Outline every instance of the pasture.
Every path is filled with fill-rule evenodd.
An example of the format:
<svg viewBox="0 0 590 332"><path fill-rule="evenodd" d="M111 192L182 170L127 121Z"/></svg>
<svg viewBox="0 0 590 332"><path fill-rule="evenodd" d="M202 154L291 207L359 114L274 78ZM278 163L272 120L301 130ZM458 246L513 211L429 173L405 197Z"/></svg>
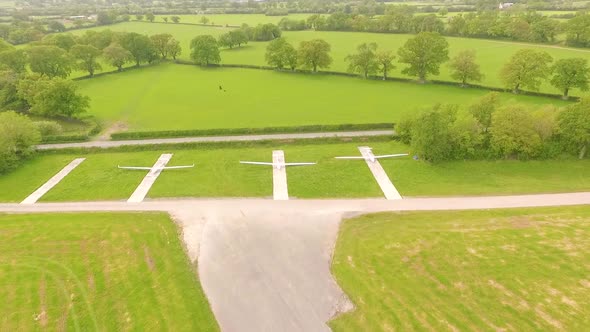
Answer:
<svg viewBox="0 0 590 332"><path fill-rule="evenodd" d="M446 330L461 331L473 330L552 331L582 331L590 325L590 240L590 208L586 206L575 207L449 212L384 213L363 216L342 222L332 266L336 280L355 304L356 310L335 318L330 324L334 331Z"/></svg>
<svg viewBox="0 0 590 332"><path fill-rule="evenodd" d="M0 215L0 297L0 326L7 331L68 330L90 330L105 331L126 330L217 331L218 327L195 273L195 267L189 262L178 237L178 229L167 215L159 213L103 213L71 214L54 214Z"/></svg>
<svg viewBox="0 0 590 332"><path fill-rule="evenodd" d="M81 92L91 98L90 114L109 124L116 122L122 123L122 128L139 131L286 126L325 124L395 122L419 108L439 103L469 104L489 91L438 85L422 86L418 84L321 75L297 74L265 70L222 68L202 68L195 66L166 64L80 81ZM502 94L502 100L507 103L547 104L566 105L562 100L507 94Z"/></svg>
<svg viewBox="0 0 590 332"><path fill-rule="evenodd" d="M20 202L33 191L74 158L83 157L88 158L42 198L44 202L67 201L127 200L145 175L147 171L120 170L116 166L152 166L162 153L175 153L168 166L195 164L195 168L164 171L149 192L148 198L201 197L272 197L272 167L239 164L238 160L261 161L270 162L272 150L284 149L287 162L319 162L313 166L288 168L287 175L290 197L295 198L349 198L382 197L382 193L364 161L360 160L337 160L332 157L347 155L359 155L358 146L367 145L373 147L376 154L402 153L409 152L408 146L393 141L389 142L365 142L322 144L271 144L226 148L208 146L188 150L62 154L41 155L17 170L0 176L0 202ZM445 196L540 193L584 191L590 188L590 163L586 160L508 161L463 161L435 164L416 161L409 157L380 160L381 164L402 195L407 196ZM21 189L17 184L22 182Z"/></svg>
<svg viewBox="0 0 590 332"><path fill-rule="evenodd" d="M474 49L477 53L477 61L480 65L482 72L485 76L481 84L490 86L501 87L502 83L498 77L499 70L517 50L524 48L529 48L546 51L555 59L574 57L580 57L590 60L590 51L586 50L550 45L534 44L482 39L447 37L451 57L463 50ZM357 46L362 43L376 42L381 49L396 51L413 35L399 34L385 34L349 32L305 31L287 31L282 34L287 40L297 46L302 41L320 38L331 44L331 55L334 62L328 70L346 72L348 65L344 60L347 55L355 52ZM180 58L187 60L190 58L190 40L199 34L208 34L216 36L231 30L231 28L208 27L202 26L136 22L128 22L107 27L115 31L126 31L146 34L169 33L181 42L183 52ZM266 65L264 57L267 42L251 42L244 47L221 50L222 63L231 64L243 64ZM442 64L440 76L430 78L444 80L451 80L449 66ZM391 71L390 76L399 77L407 77L400 72L404 65L396 62L397 68ZM542 92L560 93L546 82L541 88ZM574 90L572 95L579 95L580 91ZM77 35L85 30L77 30ZM93 29L103 30L103 27Z"/></svg>
<svg viewBox="0 0 590 332"><path fill-rule="evenodd" d="M276 24L283 18L287 18L291 20L304 20L312 14L290 14L286 16L269 16L262 14L206 14L202 15L176 15L176 16L180 17L180 23L202 24L201 19L205 16L208 20L208 24L236 26L240 26L243 24L247 24L250 26L254 26L261 24L271 23ZM163 22L163 17L170 17L175 15L155 15L155 22ZM133 16L132 19L136 19Z"/></svg>

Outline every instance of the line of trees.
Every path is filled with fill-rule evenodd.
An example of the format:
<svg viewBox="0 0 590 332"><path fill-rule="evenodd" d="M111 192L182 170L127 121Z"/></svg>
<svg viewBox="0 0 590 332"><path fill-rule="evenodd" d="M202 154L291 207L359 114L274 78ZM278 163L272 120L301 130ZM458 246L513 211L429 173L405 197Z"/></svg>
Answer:
<svg viewBox="0 0 590 332"><path fill-rule="evenodd" d="M161 59L176 58L181 52L180 43L169 34L158 34L149 36L136 33L116 32L105 30L99 32L88 30L83 35L77 36L68 33L48 35L41 40L31 44L27 49L16 49L4 42L0 46L0 66L6 67L16 72L23 72L27 65L33 73L37 73L42 76L67 78L73 69L82 70L88 72L89 76L93 76L96 71L101 69L99 58L103 58L111 65L119 70L127 63L134 63L138 66L142 63L152 63Z"/></svg>
<svg viewBox="0 0 590 332"><path fill-rule="evenodd" d="M329 54L331 49L330 44L321 39L316 39L308 41L302 41L297 50L283 38L279 38L269 43L266 50L265 57L268 64L279 69L287 68L294 70L299 66L305 69L309 69L316 73L321 68L328 68L333 60Z"/></svg>
<svg viewBox="0 0 590 332"><path fill-rule="evenodd" d="M156 16L152 13L151 13L144 14L136 14L135 16L135 20L138 21L143 21L144 19L149 22L154 23L156 19ZM165 23L171 22L176 24L180 23L182 17L175 15L172 16L168 17L169 16L165 16L161 17L162 21Z"/></svg>
<svg viewBox="0 0 590 332"><path fill-rule="evenodd" d="M506 88L518 94L525 88L537 92L543 82L547 81L562 92L564 100L568 98L571 89L576 88L585 91L589 90L590 70L586 59L580 58L559 59L552 65L552 57L547 52L528 49L523 49L516 52L502 68L499 75ZM476 52L472 50L465 50L458 53L452 58L449 57L448 42L439 33L423 32L407 40L397 52L398 62L405 65L401 72L406 75L416 77L420 83L425 83L430 76L439 75L442 64L448 61L451 77L465 87L474 82L480 82L484 77L476 60ZM282 38L270 42L266 50L265 59L268 64L279 69L289 68L294 71L298 66L316 71L320 68L328 68L332 61L330 54L330 45L322 40L302 42L298 50ZM380 73L385 81L392 69L396 68L393 63L395 56L391 50L378 50L377 43L363 43L357 47L357 52L349 55L344 59L349 63L348 72L358 73L367 78Z"/></svg>
<svg viewBox="0 0 590 332"><path fill-rule="evenodd" d="M508 11L486 10L455 15L446 20L434 14L424 15L416 15L418 9L414 6L402 5L400 6L388 6L384 15L376 17L369 15L338 12L325 16L317 14L309 16L306 20L296 20L285 18L279 22L279 27L284 30L299 30L312 29L320 31L350 31L392 33L406 33L437 32L443 35L495 39L503 39L541 43L554 42L560 33L566 33L566 44L571 46L590 47L590 14L583 12L576 13L571 19L564 23L533 11Z"/></svg>
<svg viewBox="0 0 590 332"><path fill-rule="evenodd" d="M575 154L581 159L585 157L590 143L590 99L583 99L579 102L561 109L551 106L533 108L522 105L500 105L498 94L494 92L483 97L469 107L461 108L456 105L436 105L415 114L401 121L395 128L402 142L411 145L415 154L426 161L435 162L468 159L493 159L497 158L514 159L549 158L558 156L566 151Z"/></svg>
<svg viewBox="0 0 590 332"><path fill-rule="evenodd" d="M25 49L18 49L0 39L0 110L11 110L49 117L75 117L85 112L89 106L89 98L78 94L76 82L67 79L73 70L87 71L90 77L102 67L100 57L121 72L124 65L134 63L138 66L143 62L152 63L160 59L175 58L181 53L180 44L169 34L160 34L149 36L133 33L123 33L106 30L100 32L88 31L83 35L59 34L49 35Z"/></svg>

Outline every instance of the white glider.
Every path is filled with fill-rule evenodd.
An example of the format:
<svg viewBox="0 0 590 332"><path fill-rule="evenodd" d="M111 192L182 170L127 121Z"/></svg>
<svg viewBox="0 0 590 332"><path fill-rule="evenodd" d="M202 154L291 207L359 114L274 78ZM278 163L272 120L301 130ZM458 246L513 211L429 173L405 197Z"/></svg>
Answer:
<svg viewBox="0 0 590 332"><path fill-rule="evenodd" d="M194 165L178 166L158 167L143 167L123 166L118 166L119 169L136 170L161 170L180 169L192 168L196 165L192 164Z"/></svg>
<svg viewBox="0 0 590 332"><path fill-rule="evenodd" d="M313 165L318 164L314 162L310 162L290 163L280 163L264 162L244 161L240 161L241 164L263 165L269 166L273 166L274 168L281 169L286 167L287 166L300 166Z"/></svg>
<svg viewBox="0 0 590 332"><path fill-rule="evenodd" d="M363 156L345 156L335 157L335 159L358 159L367 160L373 162L374 162L378 159L387 158L397 157L408 156L409 154L405 153L407 154L399 154L381 155L374 156L373 154L371 157L367 158Z"/></svg>

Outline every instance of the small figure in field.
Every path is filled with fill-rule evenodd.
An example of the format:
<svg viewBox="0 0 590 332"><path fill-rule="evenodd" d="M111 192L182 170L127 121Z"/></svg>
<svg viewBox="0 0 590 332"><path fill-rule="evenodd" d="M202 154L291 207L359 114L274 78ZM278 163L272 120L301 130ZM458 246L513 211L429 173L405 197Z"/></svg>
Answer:
<svg viewBox="0 0 590 332"><path fill-rule="evenodd" d="M221 85L219 85L219 90L223 90L223 89Z"/></svg>

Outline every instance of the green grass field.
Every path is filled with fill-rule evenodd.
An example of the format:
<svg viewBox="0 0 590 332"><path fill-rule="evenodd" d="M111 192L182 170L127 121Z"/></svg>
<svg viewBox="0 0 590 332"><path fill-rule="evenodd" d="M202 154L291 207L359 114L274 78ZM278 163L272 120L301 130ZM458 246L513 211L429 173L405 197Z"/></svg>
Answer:
<svg viewBox="0 0 590 332"><path fill-rule="evenodd" d="M6 174L0 174L0 202L20 202L44 183L76 157L69 155L47 155L45 156L37 156L29 160L25 161L22 165Z"/></svg>
<svg viewBox="0 0 590 332"><path fill-rule="evenodd" d="M498 73L503 64L518 50L524 48L532 48L546 51L556 59L571 57L581 57L590 60L590 51L549 45L519 43L491 40L448 37L451 57L464 49L474 49L477 53L477 60L485 76L482 84L492 86L502 86ZM399 34L386 34L343 32L299 31L295 32L284 32L285 39L297 46L301 41L319 38L324 39L330 43L332 47L331 54L334 60L330 70L345 72L347 68L347 64L344 60L347 55L353 53L359 44L367 42L376 42L383 49L397 51L411 35ZM190 51L190 40L199 34L209 34L218 36L230 29L224 28L167 24L153 24L142 22L129 22L110 26L109 29L120 31L130 31L147 34L170 33L181 42L183 50L181 59L189 59ZM223 63L265 65L264 55L267 42L252 42L240 49L223 50L221 54ZM445 80L451 80L448 67L444 64L441 69L441 75L435 78ZM391 76L401 76L402 64L397 64L397 68L390 73ZM542 91L554 93L558 92L548 84L542 85ZM579 91L573 91L573 95L579 95ZM84 30L79 30L75 33L83 33ZM101 30L106 28L94 28Z"/></svg>
<svg viewBox="0 0 590 332"><path fill-rule="evenodd" d="M331 124L385 122L396 122L404 115L415 111L419 108L439 103L469 104L489 91L438 85L421 85L410 83L370 80L358 78L286 73L252 69L214 68L204 69L194 66L166 64L87 80L80 82L81 92L91 97L90 114L106 122L107 126L119 120L130 130L150 131L155 130L252 127L287 126L313 124ZM566 105L561 100L503 94L502 100L513 103ZM220 85L226 92L219 90Z"/></svg>
<svg viewBox="0 0 590 332"><path fill-rule="evenodd" d="M590 324L590 206L578 207L451 212L437 212L389 213L368 215L343 222L335 251L332 268L337 281L355 304L356 310L342 315L329 323L334 331L444 331L584 331Z"/></svg>
<svg viewBox="0 0 590 332"><path fill-rule="evenodd" d="M189 150L161 151L120 152L79 155L49 155L39 157L14 172L0 176L0 201L9 202L21 201L60 169L76 157L87 157L85 161L41 199L46 202L60 201L126 200L130 196L145 175L146 171L119 170L116 166L151 166L163 152L175 153L168 166L196 164L196 168L163 172L151 189L148 198L178 197L272 197L272 171L270 167L238 164L238 160L271 161L272 149L284 149L287 162L319 162L313 166L287 168L290 197L296 198L346 198L383 197L381 192L366 164L361 160L337 160L332 157L346 155L359 155L357 147L364 143L339 143L319 145L306 145L300 144L284 145L278 144L271 146L256 146L236 148L212 148ZM382 160L381 164L403 196L446 196L586 191L590 188L590 161L566 160L521 162L517 161L463 161L433 165L406 157ZM401 153L408 152L408 147L395 142L368 142L377 154Z"/></svg>
<svg viewBox="0 0 590 332"><path fill-rule="evenodd" d="M152 331L157 330L180 331L217 331L218 327L195 273L195 269L189 262L178 237L178 229L168 216L158 213L141 214L103 213L59 214L0 215L0 297L0 326L7 331L73 330L90 331Z"/></svg>
<svg viewBox="0 0 590 332"><path fill-rule="evenodd" d="M240 26L245 23L251 26L255 26L259 24L263 24L270 23L277 24L281 19L286 18L293 20L304 20L312 14L290 14L286 16L268 16L261 14L209 14L205 15L176 15L180 17L180 23L186 23L201 24L202 17L206 17L209 21L208 24L238 26ZM174 15L156 15L156 22L163 22L163 17L170 17ZM170 20L168 24L174 24ZM134 16L131 20L135 20Z"/></svg>

